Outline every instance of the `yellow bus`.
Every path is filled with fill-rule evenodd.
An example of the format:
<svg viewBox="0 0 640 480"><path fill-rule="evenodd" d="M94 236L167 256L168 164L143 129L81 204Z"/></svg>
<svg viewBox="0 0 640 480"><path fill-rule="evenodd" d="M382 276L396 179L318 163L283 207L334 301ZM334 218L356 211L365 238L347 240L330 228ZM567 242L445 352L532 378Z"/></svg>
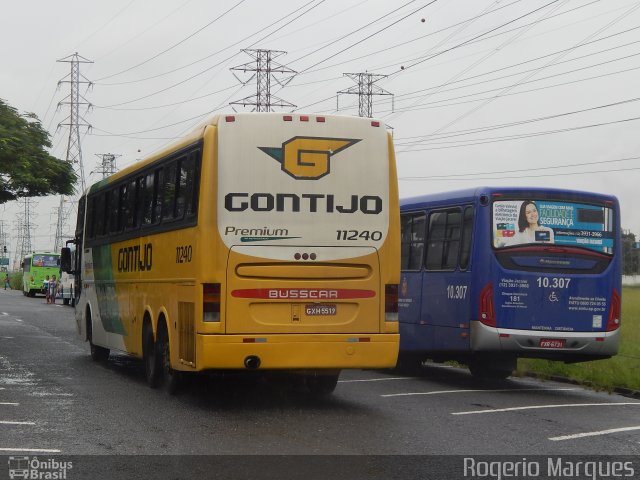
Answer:
<svg viewBox="0 0 640 480"><path fill-rule="evenodd" d="M355 117L265 113L218 115L178 143L91 186L80 201L75 240L76 321L80 335L89 342L94 360L105 360L112 349L144 359L147 382L174 392L183 373L213 370L283 370L302 375L309 390L321 394L333 392L341 369L394 367L398 353L399 207L394 152L391 137L380 121ZM63 270L71 271L70 249L63 249Z"/></svg>

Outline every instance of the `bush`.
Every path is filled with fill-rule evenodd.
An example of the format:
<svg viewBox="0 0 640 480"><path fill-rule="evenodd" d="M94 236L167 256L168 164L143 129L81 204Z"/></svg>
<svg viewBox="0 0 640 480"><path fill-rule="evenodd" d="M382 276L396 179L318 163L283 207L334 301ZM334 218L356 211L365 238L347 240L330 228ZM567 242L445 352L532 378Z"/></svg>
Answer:
<svg viewBox="0 0 640 480"><path fill-rule="evenodd" d="M18 290L22 290L23 286L23 273L21 272L14 272L9 274L10 278L10 285L11 289Z"/></svg>

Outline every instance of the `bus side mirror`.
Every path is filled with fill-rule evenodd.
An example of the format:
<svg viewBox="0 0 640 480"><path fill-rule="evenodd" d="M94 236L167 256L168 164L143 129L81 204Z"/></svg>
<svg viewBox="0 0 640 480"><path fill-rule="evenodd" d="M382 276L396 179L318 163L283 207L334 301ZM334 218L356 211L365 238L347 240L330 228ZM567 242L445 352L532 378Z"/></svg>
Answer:
<svg viewBox="0 0 640 480"><path fill-rule="evenodd" d="M71 249L67 247L61 249L60 266L62 271L71 274L75 273L71 270Z"/></svg>

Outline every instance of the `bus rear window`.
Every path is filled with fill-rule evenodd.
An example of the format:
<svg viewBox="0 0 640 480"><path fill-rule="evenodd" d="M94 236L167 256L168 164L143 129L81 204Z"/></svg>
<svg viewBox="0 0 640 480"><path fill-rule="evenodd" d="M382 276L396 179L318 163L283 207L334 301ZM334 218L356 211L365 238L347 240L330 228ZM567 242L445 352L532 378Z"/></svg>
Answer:
<svg viewBox="0 0 640 480"><path fill-rule="evenodd" d="M59 256L55 255L34 255L32 259L32 265L39 267L59 267Z"/></svg>
<svg viewBox="0 0 640 480"><path fill-rule="evenodd" d="M594 204L542 199L521 199L519 200L502 200L494 201L492 211L492 223L493 247L499 249L519 245L553 245L585 248L601 253L612 254L614 250L614 213L612 208Z"/></svg>

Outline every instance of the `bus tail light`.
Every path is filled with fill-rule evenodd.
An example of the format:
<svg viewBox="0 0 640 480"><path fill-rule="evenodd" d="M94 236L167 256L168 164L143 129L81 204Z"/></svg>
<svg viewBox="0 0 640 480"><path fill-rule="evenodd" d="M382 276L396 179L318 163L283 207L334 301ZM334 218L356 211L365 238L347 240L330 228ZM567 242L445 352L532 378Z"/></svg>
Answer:
<svg viewBox="0 0 640 480"><path fill-rule="evenodd" d="M606 331L611 331L615 330L620 327L621 315L621 299L616 289L613 289L611 296L610 307L608 319L606 327Z"/></svg>
<svg viewBox="0 0 640 480"><path fill-rule="evenodd" d="M390 322L398 322L398 284L386 284L385 287L385 321Z"/></svg>
<svg viewBox="0 0 640 480"><path fill-rule="evenodd" d="M217 283L212 284L203 284L203 321L208 322L220 322L220 304L221 284Z"/></svg>
<svg viewBox="0 0 640 480"><path fill-rule="evenodd" d="M496 327L496 323L494 307L493 296L493 290L492 283L487 283L480 293L480 306L479 317L481 322L487 326Z"/></svg>

